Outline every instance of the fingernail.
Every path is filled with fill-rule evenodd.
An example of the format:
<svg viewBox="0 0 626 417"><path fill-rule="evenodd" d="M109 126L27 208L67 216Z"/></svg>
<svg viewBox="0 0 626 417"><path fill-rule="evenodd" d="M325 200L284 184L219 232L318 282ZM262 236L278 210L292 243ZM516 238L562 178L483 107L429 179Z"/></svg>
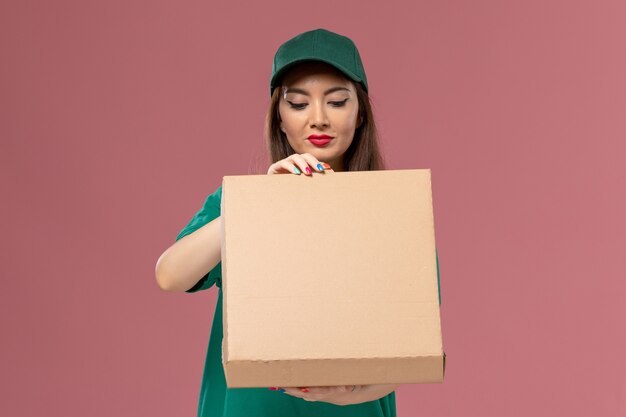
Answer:
<svg viewBox="0 0 626 417"><path fill-rule="evenodd" d="M278 389L279 392L284 393L285 393L285 390L281 388L282 389Z"/></svg>
<svg viewBox="0 0 626 417"><path fill-rule="evenodd" d="M331 166L327 163L322 163L323 167L326 169L331 169Z"/></svg>
<svg viewBox="0 0 626 417"><path fill-rule="evenodd" d="M269 387L269 389L274 391L277 390L277 387Z"/></svg>
<svg viewBox="0 0 626 417"><path fill-rule="evenodd" d="M301 392L307 393L310 391L306 388L304 388L300 390L303 391Z"/></svg>
<svg viewBox="0 0 626 417"><path fill-rule="evenodd" d="M310 176L311 172L311 171L309 167L307 166L305 169L307 174L309 174Z"/></svg>
<svg viewBox="0 0 626 417"><path fill-rule="evenodd" d="M321 171L325 170L324 169L324 168L321 164L317 164L317 169Z"/></svg>
<svg viewBox="0 0 626 417"><path fill-rule="evenodd" d="M296 167L295 166L294 171L296 174L301 174L301 171Z"/></svg>

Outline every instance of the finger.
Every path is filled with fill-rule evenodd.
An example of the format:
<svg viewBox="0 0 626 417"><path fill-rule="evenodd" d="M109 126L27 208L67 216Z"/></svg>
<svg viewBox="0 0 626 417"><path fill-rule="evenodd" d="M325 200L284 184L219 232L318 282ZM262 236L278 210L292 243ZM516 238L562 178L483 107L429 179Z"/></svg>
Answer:
<svg viewBox="0 0 626 417"><path fill-rule="evenodd" d="M305 161L317 171L322 173L325 169L322 162L320 161L314 156L308 153L304 153L300 155ZM330 165L326 164L329 168L330 168Z"/></svg>
<svg viewBox="0 0 626 417"><path fill-rule="evenodd" d="M312 396L321 396L326 395L330 393L332 393L334 387L326 387L323 386L319 387L307 387L306 389L308 390L308 394Z"/></svg>
<svg viewBox="0 0 626 417"><path fill-rule="evenodd" d="M288 159L294 163L299 167L301 171L307 175L311 175L311 169L308 162L302 155L298 154L293 154L288 157Z"/></svg>
<svg viewBox="0 0 626 417"><path fill-rule="evenodd" d="M283 168L289 172L297 175L301 175L304 171L301 167L289 158L287 158L280 161L279 162Z"/></svg>
<svg viewBox="0 0 626 417"><path fill-rule="evenodd" d="M301 173L300 169L290 161L287 159L283 159L273 164L267 174L279 174L290 173L300 175Z"/></svg>
<svg viewBox="0 0 626 417"><path fill-rule="evenodd" d="M280 174L289 173L289 170L282 166L282 161L279 161L269 166L267 174L269 175L274 174Z"/></svg>
<svg viewBox="0 0 626 417"><path fill-rule="evenodd" d="M299 389L294 387L283 387L284 393L290 395L294 396L295 397L302 398L306 395Z"/></svg>

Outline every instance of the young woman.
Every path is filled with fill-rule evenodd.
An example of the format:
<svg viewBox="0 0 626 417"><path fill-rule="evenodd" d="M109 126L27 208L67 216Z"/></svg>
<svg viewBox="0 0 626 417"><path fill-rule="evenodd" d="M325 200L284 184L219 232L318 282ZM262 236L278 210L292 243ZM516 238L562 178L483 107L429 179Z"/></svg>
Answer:
<svg viewBox="0 0 626 417"><path fill-rule="evenodd" d="M377 134L368 94L368 84L358 50L350 38L322 29L302 33L286 42L276 51L270 84L271 100L266 119L266 138L271 162L267 174L312 175L313 170L328 176L333 172L385 169L377 141ZM164 290L193 292L209 288L215 284L219 290L201 389L198 415L214 417L285 417L289 416L364 417L395 417L395 385L367 385L328 387L287 387L227 389L221 361L222 315L220 216L221 186L214 193L208 196L202 208L179 234L176 242L162 254L157 263L156 274L158 284Z"/></svg>

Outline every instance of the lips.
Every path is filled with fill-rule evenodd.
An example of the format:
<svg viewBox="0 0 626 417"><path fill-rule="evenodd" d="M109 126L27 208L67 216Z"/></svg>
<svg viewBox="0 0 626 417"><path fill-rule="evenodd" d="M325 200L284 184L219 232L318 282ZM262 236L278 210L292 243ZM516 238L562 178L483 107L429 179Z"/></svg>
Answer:
<svg viewBox="0 0 626 417"><path fill-rule="evenodd" d="M319 147L321 146L325 146L326 144L330 143L332 139L309 139L310 142Z"/></svg>
<svg viewBox="0 0 626 417"><path fill-rule="evenodd" d="M333 138L334 137L328 135L322 134L313 134L308 137L309 141L316 146L321 147L327 145Z"/></svg>

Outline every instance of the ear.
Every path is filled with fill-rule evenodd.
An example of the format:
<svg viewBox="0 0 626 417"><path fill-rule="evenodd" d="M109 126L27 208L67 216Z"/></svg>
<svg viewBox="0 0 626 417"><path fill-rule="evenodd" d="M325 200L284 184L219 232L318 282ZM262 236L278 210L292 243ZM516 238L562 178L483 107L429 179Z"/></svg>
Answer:
<svg viewBox="0 0 626 417"><path fill-rule="evenodd" d="M357 122L356 128L359 128L361 125L363 121L363 117L361 116L359 116Z"/></svg>

